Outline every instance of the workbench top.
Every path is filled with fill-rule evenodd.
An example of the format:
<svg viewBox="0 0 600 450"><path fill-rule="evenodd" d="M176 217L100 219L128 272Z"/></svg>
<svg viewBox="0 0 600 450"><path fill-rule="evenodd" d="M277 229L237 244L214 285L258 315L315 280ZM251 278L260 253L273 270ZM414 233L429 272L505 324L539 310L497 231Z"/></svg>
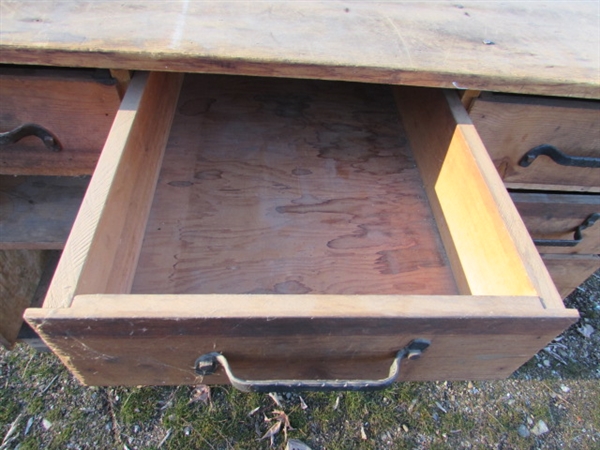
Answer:
<svg viewBox="0 0 600 450"><path fill-rule="evenodd" d="M590 98L600 98L600 42L599 23L600 3L594 1L497 3L493 2L366 2L340 1L282 2L126 1L55 1L35 2L3 0L0 6L0 63L165 71L203 72L358 81Z"/></svg>

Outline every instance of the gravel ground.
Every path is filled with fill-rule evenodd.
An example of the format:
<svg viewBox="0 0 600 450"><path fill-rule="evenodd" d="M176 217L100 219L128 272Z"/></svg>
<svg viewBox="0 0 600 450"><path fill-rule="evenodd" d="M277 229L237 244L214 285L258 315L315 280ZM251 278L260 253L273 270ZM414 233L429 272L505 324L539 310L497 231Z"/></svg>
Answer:
<svg viewBox="0 0 600 450"><path fill-rule="evenodd" d="M9 449L251 449L275 448L302 449L511 449L600 449L600 275L600 271L567 299L566 304L579 310L582 318L507 380L482 382L403 383L381 392L370 393L259 395L240 394L229 387L177 387L103 388L80 386L52 354L39 354L20 344L12 351L0 350L0 450Z"/></svg>

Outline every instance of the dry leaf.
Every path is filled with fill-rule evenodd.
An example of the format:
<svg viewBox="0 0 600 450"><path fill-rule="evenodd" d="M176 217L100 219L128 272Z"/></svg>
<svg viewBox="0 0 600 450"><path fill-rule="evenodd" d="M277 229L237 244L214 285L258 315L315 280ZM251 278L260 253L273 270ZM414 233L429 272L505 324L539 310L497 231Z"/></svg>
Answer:
<svg viewBox="0 0 600 450"><path fill-rule="evenodd" d="M277 406L282 407L283 407L281 402L283 401L282 397L279 394L275 393L269 393L268 396L274 401Z"/></svg>
<svg viewBox="0 0 600 450"><path fill-rule="evenodd" d="M290 430L294 430L293 429L290 424L288 415L283 411L279 410L274 410L273 412L274 416L272 419L279 421L283 423L284 423L285 427L286 428Z"/></svg>
<svg viewBox="0 0 600 450"><path fill-rule="evenodd" d="M308 405L305 403L304 399L300 396L299 395L301 409L304 410L308 409Z"/></svg>
<svg viewBox="0 0 600 450"><path fill-rule="evenodd" d="M340 401L341 396L338 395L337 397L334 405L333 408L334 411L338 409Z"/></svg>
<svg viewBox="0 0 600 450"><path fill-rule="evenodd" d="M368 439L364 428L364 425L361 424L360 432L362 441L363 440L367 440Z"/></svg>
<svg viewBox="0 0 600 450"><path fill-rule="evenodd" d="M188 403L189 404L193 403L200 402L207 404L211 401L210 388L206 385L198 385L192 392L191 397Z"/></svg>
<svg viewBox="0 0 600 450"><path fill-rule="evenodd" d="M277 421L276 420L275 424L270 427L267 431L260 439L261 440L265 440L263 439L269 438L271 447L275 446L274 445L274 438L279 432L281 428L283 422Z"/></svg>
<svg viewBox="0 0 600 450"><path fill-rule="evenodd" d="M266 422L276 421L259 440L263 440L269 438L271 442L271 446L275 445L274 444L274 439L277 434L283 429L284 435L285 440L287 441L287 430L293 430L290 424L289 417L284 411L280 410L273 410L273 417L269 419L265 417Z"/></svg>

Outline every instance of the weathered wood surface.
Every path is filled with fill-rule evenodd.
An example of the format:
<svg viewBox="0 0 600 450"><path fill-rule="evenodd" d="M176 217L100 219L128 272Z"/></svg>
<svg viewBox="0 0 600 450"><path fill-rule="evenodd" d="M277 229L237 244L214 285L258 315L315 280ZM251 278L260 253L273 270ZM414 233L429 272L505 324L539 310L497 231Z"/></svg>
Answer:
<svg viewBox="0 0 600 450"><path fill-rule="evenodd" d="M415 337L431 339L431 346L420 360L403 363L401 380L470 379L505 378L577 318L576 310L545 309L537 297L403 296L328 296L308 294L284 296L260 295L146 296L142 295L110 296L78 296L68 309L28 309L27 319L82 382L89 384L112 385L226 383L222 375L200 378L194 374L193 365L196 358L207 352L220 351L227 356L238 376L257 379L298 378L381 378L386 376L393 355Z"/></svg>
<svg viewBox="0 0 600 450"><path fill-rule="evenodd" d="M599 98L600 35L598 31L598 2L453 2L200 2L184 0L167 2L137 1L113 2L5 1L1 2L0 62L13 63L195 72L208 72L348 80L537 94Z"/></svg>
<svg viewBox="0 0 600 450"><path fill-rule="evenodd" d="M519 162L525 153L533 148L543 144L553 145L567 155L600 158L600 102L493 94L485 93L475 100L470 112L471 117L503 180L508 187L530 189L600 192L600 169L561 166L546 156L539 156L527 167L520 167Z"/></svg>
<svg viewBox="0 0 600 450"><path fill-rule="evenodd" d="M600 255L577 255L555 254L547 253L542 255L544 262L563 298L568 296L572 292L597 270L600 269Z"/></svg>
<svg viewBox="0 0 600 450"><path fill-rule="evenodd" d="M67 242L45 301L44 307L67 307L76 294L105 292L110 293L123 293L130 289L151 201L183 75L157 73L139 73L131 82L116 117Z"/></svg>
<svg viewBox="0 0 600 450"><path fill-rule="evenodd" d="M563 194L549 193L519 193L515 192L510 194L529 231L533 239L550 239L573 240L575 231L591 214L600 213L600 195ZM543 253L600 254L600 219L592 226L582 231L583 238L582 242L573 247L543 246L537 245L538 250Z"/></svg>
<svg viewBox="0 0 600 450"><path fill-rule="evenodd" d="M92 174L118 108L120 101L115 82L106 71L102 78L94 78L96 72L92 70L20 69L3 67L0 71L0 132L5 132L27 123L34 123L45 128L55 135L62 145L62 150L58 152L48 150L38 137L26 137L16 143L0 147L0 174L17 175L64 175L75 176ZM5 24L2 16L2 29Z"/></svg>
<svg viewBox="0 0 600 450"><path fill-rule="evenodd" d="M23 320L23 313L30 305L35 293L38 282L42 276L46 260L46 252L38 250L0 250L0 344L10 349L15 342Z"/></svg>
<svg viewBox="0 0 600 450"><path fill-rule="evenodd" d="M0 176L0 249L62 249L66 241L80 206L89 182L89 177L54 177Z"/></svg>
<svg viewBox="0 0 600 450"><path fill-rule="evenodd" d="M184 84L158 184L133 287L134 293L172 294L176 293L371 294L453 294L456 289L414 159L398 118L390 89L382 86L314 81L188 75Z"/></svg>

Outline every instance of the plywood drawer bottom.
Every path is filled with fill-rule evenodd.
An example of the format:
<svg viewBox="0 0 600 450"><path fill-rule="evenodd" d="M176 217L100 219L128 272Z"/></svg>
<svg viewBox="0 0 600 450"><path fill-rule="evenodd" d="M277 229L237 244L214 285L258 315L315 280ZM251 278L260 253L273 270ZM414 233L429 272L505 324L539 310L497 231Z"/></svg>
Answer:
<svg viewBox="0 0 600 450"><path fill-rule="evenodd" d="M223 371L201 378L192 370L197 357L215 351L225 354L238 376L251 379L325 379L385 377L395 354L414 338L432 342L422 359L404 363L401 380L488 378L505 377L578 317L565 307L456 94L437 90L327 82L187 75L179 96L180 74L138 74L132 82L102 154L43 308L27 310L26 318L82 381L89 384L182 384L227 382Z"/></svg>

